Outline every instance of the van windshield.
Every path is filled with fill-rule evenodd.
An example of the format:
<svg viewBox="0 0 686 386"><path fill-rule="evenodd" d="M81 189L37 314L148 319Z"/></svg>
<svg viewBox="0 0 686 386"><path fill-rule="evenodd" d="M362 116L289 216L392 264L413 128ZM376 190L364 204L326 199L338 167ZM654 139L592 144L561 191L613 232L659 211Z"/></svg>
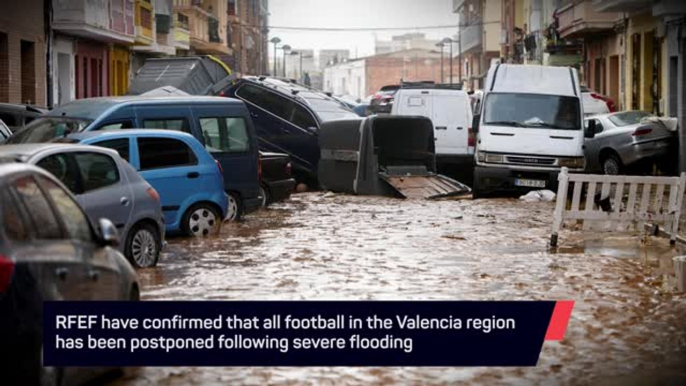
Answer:
<svg viewBox="0 0 686 386"><path fill-rule="evenodd" d="M11 144L34 143L42 143L49 142L56 138L64 137L70 134L83 131L92 121L87 119L60 117L43 117L35 120L11 136L6 143Z"/></svg>
<svg viewBox="0 0 686 386"><path fill-rule="evenodd" d="M484 109L484 124L529 128L538 128L568 130L581 130L579 98L567 96L509 93L490 93L486 99Z"/></svg>

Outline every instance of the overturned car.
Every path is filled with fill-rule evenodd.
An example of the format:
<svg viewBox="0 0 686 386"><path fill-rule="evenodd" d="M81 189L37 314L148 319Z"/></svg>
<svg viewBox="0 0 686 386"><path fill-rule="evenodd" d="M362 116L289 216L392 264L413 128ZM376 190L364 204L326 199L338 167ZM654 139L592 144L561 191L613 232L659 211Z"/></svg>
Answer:
<svg viewBox="0 0 686 386"><path fill-rule="evenodd" d="M436 168L433 124L428 118L422 117L394 116L373 116L362 119L337 120L323 123L319 131L319 142L321 153L318 168L318 179L322 188L333 191L365 195L381 195L405 198L434 198L467 194L471 192L469 187L457 181L436 173Z"/></svg>

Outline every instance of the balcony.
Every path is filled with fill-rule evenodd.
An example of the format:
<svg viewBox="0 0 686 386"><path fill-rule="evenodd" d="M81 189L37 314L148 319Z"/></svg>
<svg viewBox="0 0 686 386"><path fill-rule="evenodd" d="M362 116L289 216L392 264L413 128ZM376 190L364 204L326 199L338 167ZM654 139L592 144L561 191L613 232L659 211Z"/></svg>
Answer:
<svg viewBox="0 0 686 386"><path fill-rule="evenodd" d="M649 8L653 2L652 0L592 0L594 10L597 12L631 12L638 11Z"/></svg>
<svg viewBox="0 0 686 386"><path fill-rule="evenodd" d="M129 44L134 43L134 27L133 0L53 0L53 17L52 28L56 31L93 40L110 43Z"/></svg>
<svg viewBox="0 0 686 386"><path fill-rule="evenodd" d="M482 39L482 24L476 24L469 26L460 28L460 49L462 53L466 53L473 49L481 47Z"/></svg>
<svg viewBox="0 0 686 386"><path fill-rule="evenodd" d="M190 34L189 21L187 16L181 13L175 13L175 19L173 31L174 32L173 45L176 49L185 50L190 50Z"/></svg>
<svg viewBox="0 0 686 386"><path fill-rule="evenodd" d="M155 43L155 37L153 29L153 19L154 15L153 6L151 0L135 0L135 42L139 44L144 44L149 45Z"/></svg>
<svg viewBox="0 0 686 386"><path fill-rule="evenodd" d="M174 11L187 16L190 35L189 39L190 47L199 53L210 54L229 54L230 50L222 38L219 19L198 6L196 1L192 2L189 0L175 0L174 5Z"/></svg>
<svg viewBox="0 0 686 386"><path fill-rule="evenodd" d="M586 35L606 32L612 30L616 22L621 20L622 15L617 12L596 12L592 3L590 0L586 0L569 5L559 10L558 15L559 24L558 31L561 38L580 38Z"/></svg>

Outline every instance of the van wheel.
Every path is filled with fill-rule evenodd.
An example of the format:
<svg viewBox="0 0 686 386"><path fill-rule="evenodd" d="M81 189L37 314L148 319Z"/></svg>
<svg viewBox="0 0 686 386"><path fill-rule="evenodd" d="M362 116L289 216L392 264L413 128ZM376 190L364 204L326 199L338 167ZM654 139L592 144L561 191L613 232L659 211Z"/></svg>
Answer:
<svg viewBox="0 0 686 386"><path fill-rule="evenodd" d="M192 237L202 237L217 233L220 227L222 221L220 215L216 209L209 204L204 203L200 203L192 206L187 210L182 219L182 229L185 234Z"/></svg>
<svg viewBox="0 0 686 386"><path fill-rule="evenodd" d="M263 184L260 184L260 194L262 197L262 204L261 206L265 208L270 204L270 197L268 188Z"/></svg>
<svg viewBox="0 0 686 386"><path fill-rule="evenodd" d="M602 164L604 174L609 175L618 175L622 173L623 166L619 157L615 154L609 154L603 159Z"/></svg>
<svg viewBox="0 0 686 386"><path fill-rule="evenodd" d="M134 266L138 268L146 268L156 266L160 254L161 238L158 231L151 224L143 223L137 223L128 234L125 247L125 255Z"/></svg>
<svg viewBox="0 0 686 386"><path fill-rule="evenodd" d="M232 222L238 221L242 218L243 212L242 201L239 195L233 192L228 192L228 202L227 215L226 220Z"/></svg>
<svg viewBox="0 0 686 386"><path fill-rule="evenodd" d="M478 174L475 170L474 173L472 188L472 197L473 199L477 199L484 198L485 194L485 193L479 184L479 178Z"/></svg>

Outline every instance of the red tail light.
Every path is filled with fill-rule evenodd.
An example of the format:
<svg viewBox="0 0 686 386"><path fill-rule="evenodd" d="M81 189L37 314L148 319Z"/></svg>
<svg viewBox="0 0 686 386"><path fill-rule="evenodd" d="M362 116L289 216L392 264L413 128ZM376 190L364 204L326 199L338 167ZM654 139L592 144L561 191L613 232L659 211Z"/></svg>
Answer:
<svg viewBox="0 0 686 386"><path fill-rule="evenodd" d="M632 133L632 136L639 136L649 134L653 131L652 128L639 128Z"/></svg>
<svg viewBox="0 0 686 386"><path fill-rule="evenodd" d="M224 173L223 171L223 167L222 167L220 162L217 160L215 160L215 162L217 166L219 171L222 175L222 177Z"/></svg>
<svg viewBox="0 0 686 386"><path fill-rule="evenodd" d="M616 112L616 106L614 102L611 98L597 94L598 93L590 93L591 97L595 99L601 100L605 102L610 112Z"/></svg>
<svg viewBox="0 0 686 386"><path fill-rule="evenodd" d="M470 126L468 129L468 147L474 147L476 142L476 134Z"/></svg>
<svg viewBox="0 0 686 386"><path fill-rule="evenodd" d="M291 162L287 162L285 166L285 171L288 176L290 176L292 173L292 166Z"/></svg>
<svg viewBox="0 0 686 386"><path fill-rule="evenodd" d="M6 256L0 255L0 293L4 293L9 287L14 270L14 262Z"/></svg>
<svg viewBox="0 0 686 386"><path fill-rule="evenodd" d="M262 163L261 156L259 156L258 159L258 180L262 181Z"/></svg>
<svg viewBox="0 0 686 386"><path fill-rule="evenodd" d="M149 196L158 202L160 202L160 197L158 193L154 188L151 187L146 190L146 191Z"/></svg>

